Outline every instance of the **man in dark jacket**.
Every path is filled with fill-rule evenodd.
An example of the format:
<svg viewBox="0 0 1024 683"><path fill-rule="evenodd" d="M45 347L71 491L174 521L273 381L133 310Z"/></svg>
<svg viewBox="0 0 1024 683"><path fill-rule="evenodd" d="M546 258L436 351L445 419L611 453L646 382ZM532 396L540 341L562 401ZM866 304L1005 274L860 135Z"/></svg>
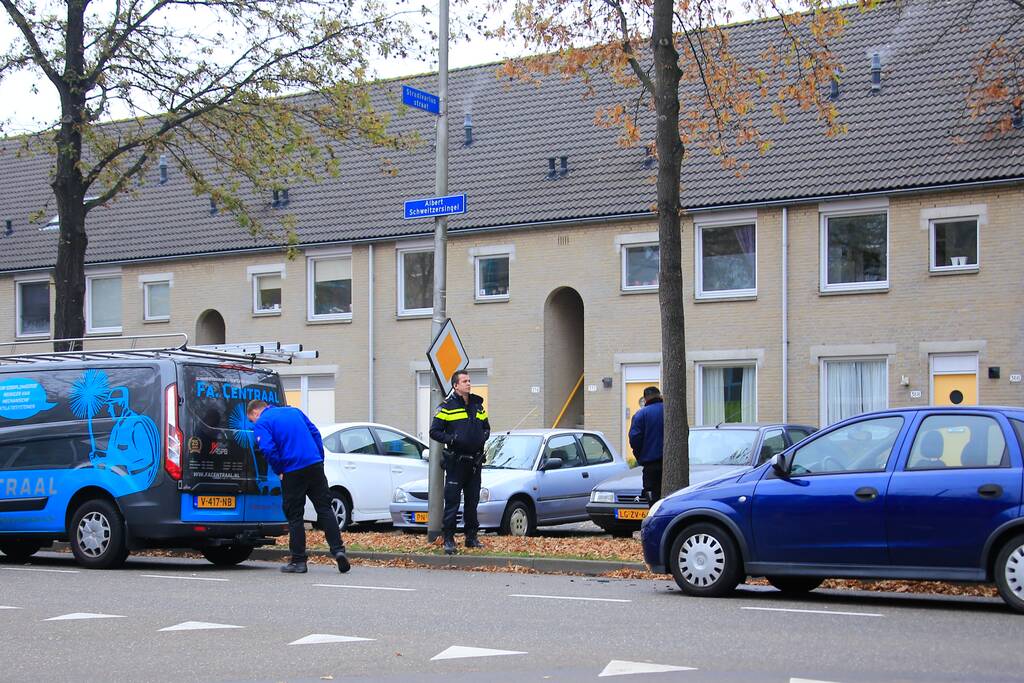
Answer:
<svg viewBox="0 0 1024 683"><path fill-rule="evenodd" d="M431 424L430 437L444 445L444 466L445 472L443 536L445 554L456 553L454 537L461 495L464 500L463 520L466 547L477 548L484 547L478 538L479 526L477 512L480 494L483 447L490 434L490 425L481 397L471 393L471 381L468 371L461 370L454 373L451 379L453 393L440 404Z"/></svg>
<svg viewBox="0 0 1024 683"><path fill-rule="evenodd" d="M643 469L643 487L651 504L661 498L662 463L663 453L663 399L659 389L653 385L643 390L644 406L633 417L629 434L629 442L638 463Z"/></svg>
<svg viewBox="0 0 1024 683"><path fill-rule="evenodd" d="M289 539L290 561L281 567L281 571L287 573L307 573L306 541L303 515L306 496L310 498L317 513L318 521L340 573L348 572L350 568L337 521L331 505L330 493L324 470L324 447L320 433L301 410L286 406L271 406L261 400L251 400L246 407L248 418L253 423L256 443L270 467L281 478L282 506L289 526Z"/></svg>

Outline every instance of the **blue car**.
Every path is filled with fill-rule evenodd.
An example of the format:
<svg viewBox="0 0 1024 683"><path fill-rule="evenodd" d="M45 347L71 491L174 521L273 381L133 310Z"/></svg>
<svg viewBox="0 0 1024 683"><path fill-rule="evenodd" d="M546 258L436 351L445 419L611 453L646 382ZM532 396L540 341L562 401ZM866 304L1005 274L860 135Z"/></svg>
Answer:
<svg viewBox="0 0 1024 683"><path fill-rule="evenodd" d="M640 529L645 561L654 573L671 573L684 594L713 597L727 594L748 576L762 576L785 593L812 591L826 578L941 580L995 583L1002 598L1013 610L1024 613L1024 512L1022 506L1024 408L977 407L931 407L867 413L827 427L754 469L685 488L655 503Z"/></svg>

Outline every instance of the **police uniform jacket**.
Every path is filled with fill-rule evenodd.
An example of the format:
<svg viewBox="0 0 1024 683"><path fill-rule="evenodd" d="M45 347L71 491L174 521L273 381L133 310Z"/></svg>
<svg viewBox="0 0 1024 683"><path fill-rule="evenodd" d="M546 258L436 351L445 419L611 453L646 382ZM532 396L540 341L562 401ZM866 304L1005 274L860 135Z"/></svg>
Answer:
<svg viewBox="0 0 1024 683"><path fill-rule="evenodd" d="M430 429L430 437L443 444L445 448L457 454L476 455L482 452L484 445L490 434L490 427L487 414L483 406L483 399L475 394L469 394L468 404L454 393L441 403L433 418Z"/></svg>

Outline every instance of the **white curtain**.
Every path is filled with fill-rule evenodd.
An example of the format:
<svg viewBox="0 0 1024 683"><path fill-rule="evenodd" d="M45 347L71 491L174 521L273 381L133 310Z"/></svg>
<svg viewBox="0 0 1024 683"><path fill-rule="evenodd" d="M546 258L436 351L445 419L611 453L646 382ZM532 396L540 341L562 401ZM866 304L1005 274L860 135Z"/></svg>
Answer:
<svg viewBox="0 0 1024 683"><path fill-rule="evenodd" d="M718 367L702 367L702 423L708 425L718 424L725 421L724 383L724 368Z"/></svg>
<svg viewBox="0 0 1024 683"><path fill-rule="evenodd" d="M752 423L756 421L756 412L755 369L753 366L744 366L743 369L741 391L741 421L745 423Z"/></svg>
<svg viewBox="0 0 1024 683"><path fill-rule="evenodd" d="M883 409L887 406L887 388L885 383L886 367L884 360L869 360L865 361L826 361L827 398L826 423L830 424L869 411Z"/></svg>

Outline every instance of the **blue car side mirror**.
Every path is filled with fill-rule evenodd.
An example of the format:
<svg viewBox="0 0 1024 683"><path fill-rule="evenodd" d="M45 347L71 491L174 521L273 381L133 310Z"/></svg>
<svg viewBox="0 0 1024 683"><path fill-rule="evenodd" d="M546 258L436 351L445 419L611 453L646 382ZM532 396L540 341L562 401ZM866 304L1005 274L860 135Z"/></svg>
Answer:
<svg viewBox="0 0 1024 683"><path fill-rule="evenodd" d="M790 456L784 453L779 453L772 457L772 467L776 474L782 477L789 477L792 462Z"/></svg>

